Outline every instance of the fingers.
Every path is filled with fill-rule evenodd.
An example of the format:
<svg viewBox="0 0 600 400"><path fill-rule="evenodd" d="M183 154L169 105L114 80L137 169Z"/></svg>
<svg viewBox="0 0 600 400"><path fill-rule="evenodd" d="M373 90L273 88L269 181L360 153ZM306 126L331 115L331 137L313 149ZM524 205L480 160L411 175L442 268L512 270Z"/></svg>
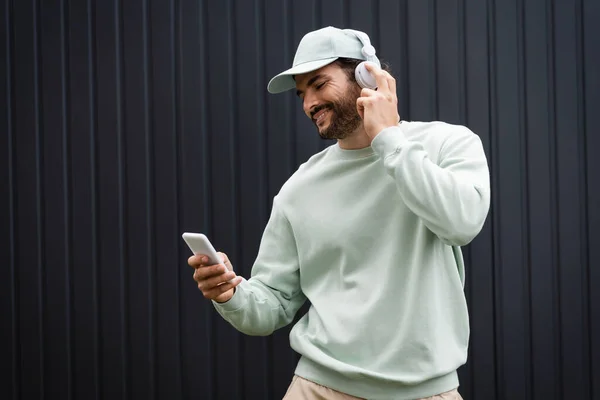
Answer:
<svg viewBox="0 0 600 400"><path fill-rule="evenodd" d="M396 81L394 77L386 71L383 71L386 76L388 83L390 92L395 96L397 92L396 91Z"/></svg>
<svg viewBox="0 0 600 400"><path fill-rule="evenodd" d="M194 274L194 278L198 284L198 288L202 291L210 291L218 286L228 282L235 278L236 278L236 274L232 271L228 271L228 272L206 278L202 278L196 277L196 274Z"/></svg>
<svg viewBox="0 0 600 400"><path fill-rule="evenodd" d="M208 261L207 257L205 255L197 254L199 255L194 255L188 258L188 265L194 268L198 268L202 266L205 266Z"/></svg>
<svg viewBox="0 0 600 400"><path fill-rule="evenodd" d="M389 101L396 102L397 100L395 93L379 91L374 90L366 88L365 88L361 90L361 97L372 98L378 97L382 97L387 100Z"/></svg>
<svg viewBox="0 0 600 400"><path fill-rule="evenodd" d="M220 285L215 287L209 288L201 289L203 294L205 298L210 299L215 299L222 294L234 288L242 282L242 277L238 276L231 281ZM199 287L200 289L200 284Z"/></svg>
<svg viewBox="0 0 600 400"><path fill-rule="evenodd" d="M229 271L226 267L221 264L216 265L197 268L193 275L194 279L198 282L212 277L224 274Z"/></svg>
<svg viewBox="0 0 600 400"><path fill-rule="evenodd" d="M236 287L243 279L235 274L235 273L228 257L225 253L219 252L217 253L222 262L218 264L212 264L206 255L200 254L194 255L188 258L188 264L195 269L193 274L193 278L197 283L198 289L201 290L205 298L217 301L226 301L233 294L223 294Z"/></svg>
<svg viewBox="0 0 600 400"><path fill-rule="evenodd" d="M198 289L202 292L204 297L208 299L215 299L224 293L238 285L242 281L242 277L238 277L234 272L227 269L223 264L201 267L196 269L193 275L194 280L197 282Z"/></svg>
<svg viewBox="0 0 600 400"><path fill-rule="evenodd" d="M362 88L360 97L357 100L357 110L361 116L361 118L365 108L369 108L371 105L375 104L379 101L387 101L392 103L397 104L397 97L395 93L369 89L367 88Z"/></svg>
<svg viewBox="0 0 600 400"><path fill-rule="evenodd" d="M208 260L207 256L202 254L198 254L192 256L188 258L188 263L191 267L196 268L212 265ZM221 257L223 263L217 265L225 264L226 266L227 264L231 265L230 261L225 253L220 252L216 253Z"/></svg>
<svg viewBox="0 0 600 400"><path fill-rule="evenodd" d="M367 62L365 65L367 70L372 74L376 81L378 86L378 91L388 91L396 95L396 84L395 79L388 72L383 70L375 64L371 62Z"/></svg>
<svg viewBox="0 0 600 400"><path fill-rule="evenodd" d="M378 95L376 90L365 88L361 92L361 96L357 100L356 104L358 113L360 117L364 120L364 112L365 108L371 105L372 103L370 99L374 98Z"/></svg>
<svg viewBox="0 0 600 400"><path fill-rule="evenodd" d="M370 97L366 96L368 97L359 97L356 102L359 113L363 113L365 109L367 109L374 104L374 103L377 99L377 97L373 96L374 97Z"/></svg>
<svg viewBox="0 0 600 400"><path fill-rule="evenodd" d="M363 97L359 97L356 102L357 111L360 117L360 118L364 120L364 102L365 98Z"/></svg>
<svg viewBox="0 0 600 400"><path fill-rule="evenodd" d="M216 253L222 258L222 263L227 265L230 261L225 253L219 252Z"/></svg>
<svg viewBox="0 0 600 400"><path fill-rule="evenodd" d="M361 97L367 97L374 96L378 95L378 92L374 90L366 88L363 88L361 91Z"/></svg>
<svg viewBox="0 0 600 400"><path fill-rule="evenodd" d="M371 74L375 79L377 83L377 87L378 91L389 91L389 85L387 79L383 73L383 70L375 64L371 62L367 62L365 65L366 68Z"/></svg>

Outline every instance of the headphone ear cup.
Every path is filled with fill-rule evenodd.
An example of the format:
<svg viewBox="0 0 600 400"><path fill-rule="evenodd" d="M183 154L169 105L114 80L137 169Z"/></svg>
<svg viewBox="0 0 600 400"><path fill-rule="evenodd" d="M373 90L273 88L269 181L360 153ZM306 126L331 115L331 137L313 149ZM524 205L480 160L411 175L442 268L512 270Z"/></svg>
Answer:
<svg viewBox="0 0 600 400"><path fill-rule="evenodd" d="M365 61L363 61L356 67L355 72L355 78L357 82L362 88L375 89L377 88L377 83L375 79L367 69L366 70Z"/></svg>

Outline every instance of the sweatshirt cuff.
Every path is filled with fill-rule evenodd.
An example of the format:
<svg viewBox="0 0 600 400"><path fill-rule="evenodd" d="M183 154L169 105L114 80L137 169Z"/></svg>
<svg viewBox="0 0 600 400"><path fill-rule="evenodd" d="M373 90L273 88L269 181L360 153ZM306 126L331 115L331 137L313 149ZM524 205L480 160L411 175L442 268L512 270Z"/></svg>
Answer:
<svg viewBox="0 0 600 400"><path fill-rule="evenodd" d="M400 123L398 126L394 126L383 129L371 142L371 146L376 154L380 156L382 159L399 152L401 147L408 142Z"/></svg>
<svg viewBox="0 0 600 400"><path fill-rule="evenodd" d="M227 301L223 303L215 302L217 301L212 300L213 305L220 310L226 312L230 312L235 311L243 307L245 300L245 295L243 287L248 283L243 277L243 279L240 283L235 289L234 295Z"/></svg>

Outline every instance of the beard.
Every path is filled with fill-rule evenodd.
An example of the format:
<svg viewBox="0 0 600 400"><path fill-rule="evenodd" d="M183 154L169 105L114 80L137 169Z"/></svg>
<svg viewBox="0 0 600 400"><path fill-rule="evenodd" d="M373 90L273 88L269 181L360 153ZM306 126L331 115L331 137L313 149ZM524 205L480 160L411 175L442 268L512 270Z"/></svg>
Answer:
<svg viewBox="0 0 600 400"><path fill-rule="evenodd" d="M313 112L313 114L323 109L327 109L331 111L329 126L321 131L317 126L318 133L323 140L344 139L350 136L360 125L362 121L356 109L356 101L360 95L360 89L353 87L349 93L345 96L340 98L338 101L326 103L316 108Z"/></svg>

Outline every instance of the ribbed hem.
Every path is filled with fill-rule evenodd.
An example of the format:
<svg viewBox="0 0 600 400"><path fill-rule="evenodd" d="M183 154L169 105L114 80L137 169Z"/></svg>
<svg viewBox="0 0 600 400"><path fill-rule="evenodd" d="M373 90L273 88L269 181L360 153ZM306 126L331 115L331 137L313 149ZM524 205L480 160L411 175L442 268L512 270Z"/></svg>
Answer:
<svg viewBox="0 0 600 400"><path fill-rule="evenodd" d="M371 145L375 153L383 159L399 151L399 150L407 141L402 125L401 123L400 125L387 128L381 131L372 141Z"/></svg>
<svg viewBox="0 0 600 400"><path fill-rule="evenodd" d="M226 302L222 303L219 303L213 300L212 301L215 308L224 312L228 312L237 311L245 305L245 301L246 294L244 288L247 282L243 277L241 283L237 286L233 296Z"/></svg>
<svg viewBox="0 0 600 400"><path fill-rule="evenodd" d="M412 400L432 396L458 388L459 384L458 373L454 371L448 374L434 378L416 385L405 385L400 383L383 380L377 380L374 378L365 378L353 379L338 372L326 368L302 356L294 373L303 378L334 390L354 396L371 400Z"/></svg>
<svg viewBox="0 0 600 400"><path fill-rule="evenodd" d="M344 149L340 147L338 143L331 146L333 155L339 159L350 160L356 160L365 158L374 155L373 149L369 146L364 148L356 149Z"/></svg>

